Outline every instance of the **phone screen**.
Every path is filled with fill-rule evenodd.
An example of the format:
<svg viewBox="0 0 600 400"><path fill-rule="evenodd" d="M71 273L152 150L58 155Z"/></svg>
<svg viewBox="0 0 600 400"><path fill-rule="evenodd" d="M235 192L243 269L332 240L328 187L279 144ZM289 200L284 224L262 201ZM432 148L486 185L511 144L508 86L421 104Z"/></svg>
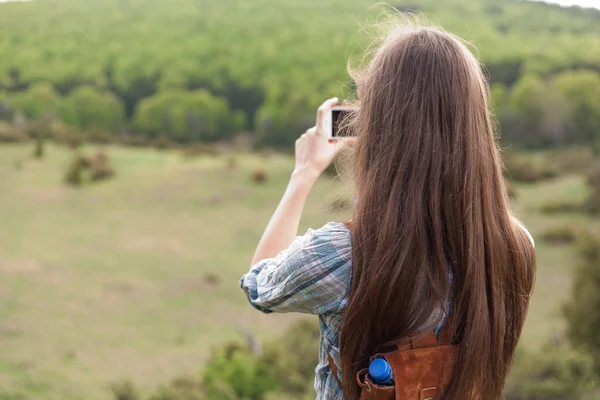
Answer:
<svg viewBox="0 0 600 400"><path fill-rule="evenodd" d="M353 135L348 128L344 128L343 120L345 119L352 110L337 110L333 109L332 112L332 138L345 137L353 136Z"/></svg>

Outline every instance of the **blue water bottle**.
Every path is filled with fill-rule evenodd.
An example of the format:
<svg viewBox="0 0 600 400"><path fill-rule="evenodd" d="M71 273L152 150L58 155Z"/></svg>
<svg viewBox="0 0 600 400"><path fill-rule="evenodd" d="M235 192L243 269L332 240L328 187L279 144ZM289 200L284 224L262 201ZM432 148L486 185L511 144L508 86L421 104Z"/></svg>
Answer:
<svg viewBox="0 0 600 400"><path fill-rule="evenodd" d="M394 384L392 370L390 365L385 359L381 358L377 358L370 363L369 370L369 375L374 383L381 386L393 386Z"/></svg>

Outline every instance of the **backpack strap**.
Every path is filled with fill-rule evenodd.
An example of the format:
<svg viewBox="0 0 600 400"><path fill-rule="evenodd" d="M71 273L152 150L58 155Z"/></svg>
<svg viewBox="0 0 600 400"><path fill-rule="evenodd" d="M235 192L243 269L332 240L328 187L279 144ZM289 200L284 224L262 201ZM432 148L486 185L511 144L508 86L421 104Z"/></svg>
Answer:
<svg viewBox="0 0 600 400"><path fill-rule="evenodd" d="M339 377L339 371L336 365L335 364L333 359L329 351L326 351L329 365L334 378L340 386L341 388L342 384L342 383Z"/></svg>

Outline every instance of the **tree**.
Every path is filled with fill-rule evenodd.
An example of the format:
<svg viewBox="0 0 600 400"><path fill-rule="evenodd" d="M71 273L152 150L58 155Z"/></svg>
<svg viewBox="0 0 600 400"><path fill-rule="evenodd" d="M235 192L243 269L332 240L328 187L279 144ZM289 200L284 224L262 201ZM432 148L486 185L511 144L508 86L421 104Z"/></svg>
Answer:
<svg viewBox="0 0 600 400"><path fill-rule="evenodd" d="M78 128L82 130L93 128L101 128L112 131L116 131L123 126L124 118L124 109L120 100L110 92L102 91L90 86L81 86L74 90L61 104L59 111L59 115L62 121L70 125Z"/></svg>
<svg viewBox="0 0 600 400"><path fill-rule="evenodd" d="M31 120L38 119L45 116L51 115L51 116L55 115L60 99L54 90L53 85L47 82L42 82L31 85L26 91L18 93L13 93L11 103L13 107L24 112L25 116Z"/></svg>
<svg viewBox="0 0 600 400"><path fill-rule="evenodd" d="M567 323L567 335L572 344L588 354L594 361L596 374L600 375L600 329L600 234L596 231L591 231L581 239L580 248L583 263L575 271L574 279L571 290L571 297L564 309L564 313Z"/></svg>
<svg viewBox="0 0 600 400"><path fill-rule="evenodd" d="M572 111L571 118L569 122L571 136L578 142L589 143L600 140L600 74L593 71L583 71L574 71L564 72L554 77L553 82L558 91L566 98Z"/></svg>
<svg viewBox="0 0 600 400"><path fill-rule="evenodd" d="M166 134L168 138L178 142L201 141L214 141L230 137L238 130L242 129L246 123L242 112L232 112L224 99L211 95L208 91L200 89L192 92L174 91L161 93L141 101L136 109L134 125L137 130L151 133L155 136L162 133Z"/></svg>

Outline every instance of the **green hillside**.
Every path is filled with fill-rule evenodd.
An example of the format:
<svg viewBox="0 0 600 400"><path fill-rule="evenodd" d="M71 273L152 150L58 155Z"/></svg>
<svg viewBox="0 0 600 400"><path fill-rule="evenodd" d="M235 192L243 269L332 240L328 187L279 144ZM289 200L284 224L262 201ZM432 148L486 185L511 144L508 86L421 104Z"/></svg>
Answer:
<svg viewBox="0 0 600 400"><path fill-rule="evenodd" d="M372 0L263 0L257 1L211 0L37 0L29 2L0 4L0 99L34 119L47 113L56 114L61 120L82 130L93 128L166 136L177 141L224 139L241 130L254 130L262 144L283 145L291 143L298 131L310 123L311 110L327 96L351 96L351 86L345 70L349 56L360 56L370 40L371 27L385 11L418 12L476 45L499 94L512 86L524 76L535 75L545 79L557 74L582 69L600 73L600 10L566 9L545 4L508 0L396 1L385 7ZM519 104L509 99L502 99L502 104Z"/></svg>

